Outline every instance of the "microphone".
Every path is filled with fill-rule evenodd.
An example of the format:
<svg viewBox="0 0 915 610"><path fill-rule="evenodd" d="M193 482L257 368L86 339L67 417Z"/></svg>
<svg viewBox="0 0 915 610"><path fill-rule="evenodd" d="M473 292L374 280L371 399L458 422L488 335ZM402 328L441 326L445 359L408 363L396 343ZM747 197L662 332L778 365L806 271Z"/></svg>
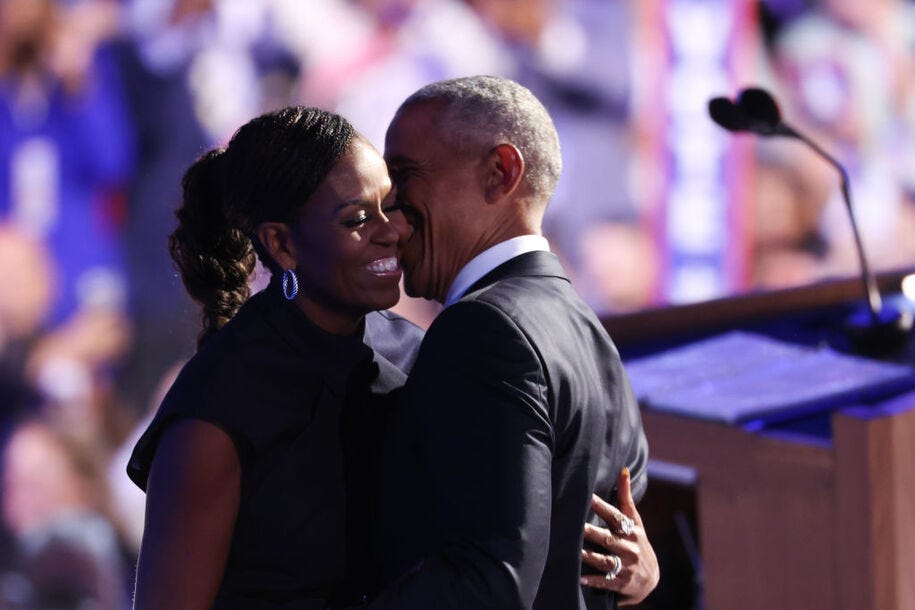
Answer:
<svg viewBox="0 0 915 610"><path fill-rule="evenodd" d="M754 87L742 90L735 101L725 97L717 97L710 100L708 106L710 116L718 125L731 132L748 132L763 136L783 136L800 140L833 166L839 172L841 191L853 232L861 274L861 278L868 305L867 315L854 314L846 321L846 329L852 342L862 351L874 354L893 352L904 345L913 326L913 317L910 311L884 306L877 284L868 264L852 204L847 171L838 161L817 144L804 135L782 121L780 110L773 97L763 89Z"/></svg>
<svg viewBox="0 0 915 610"><path fill-rule="evenodd" d="M731 132L740 132L749 131L748 119L745 115L734 102L725 97L716 97L709 101L708 107L711 118L720 126Z"/></svg>
<svg viewBox="0 0 915 610"><path fill-rule="evenodd" d="M803 138L800 134L782 122L779 109L776 103L769 93L759 88L748 88L740 92L736 102L724 97L717 97L709 101L709 113L715 122L729 131L736 132L748 132L764 136L780 135L798 138Z"/></svg>

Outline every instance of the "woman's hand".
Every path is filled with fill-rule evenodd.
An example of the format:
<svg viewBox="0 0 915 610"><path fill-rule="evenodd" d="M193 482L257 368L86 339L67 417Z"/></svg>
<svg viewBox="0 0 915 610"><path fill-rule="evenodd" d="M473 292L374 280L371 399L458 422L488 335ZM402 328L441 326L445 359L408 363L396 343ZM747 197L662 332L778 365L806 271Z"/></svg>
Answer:
<svg viewBox="0 0 915 610"><path fill-rule="evenodd" d="M596 495L592 496L592 510L609 525L609 529L586 524L584 533L585 539L606 549L607 555L587 550L582 550L582 562L601 571L606 575L585 575L580 579L583 585L616 592L621 606L638 604L656 587L660 576L657 558L648 539L631 494L629 470L624 468L618 481L619 510Z"/></svg>

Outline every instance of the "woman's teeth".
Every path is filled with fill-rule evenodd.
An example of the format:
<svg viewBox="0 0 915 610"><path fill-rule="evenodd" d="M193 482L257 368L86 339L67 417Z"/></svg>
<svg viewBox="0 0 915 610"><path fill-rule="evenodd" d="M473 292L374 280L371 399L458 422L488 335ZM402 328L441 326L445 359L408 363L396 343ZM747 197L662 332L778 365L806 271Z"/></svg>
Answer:
<svg viewBox="0 0 915 610"><path fill-rule="evenodd" d="M368 264L366 267L371 273L388 273L397 271L399 268L397 257L389 257L387 258L379 259Z"/></svg>

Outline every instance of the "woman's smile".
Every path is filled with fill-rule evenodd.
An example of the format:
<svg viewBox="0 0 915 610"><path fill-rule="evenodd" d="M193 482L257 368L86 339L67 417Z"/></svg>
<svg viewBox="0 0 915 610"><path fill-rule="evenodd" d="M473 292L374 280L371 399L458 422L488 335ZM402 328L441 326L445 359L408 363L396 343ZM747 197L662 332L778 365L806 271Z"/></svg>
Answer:
<svg viewBox="0 0 915 610"><path fill-rule="evenodd" d="M395 278L399 281L402 271L398 259L393 256L376 259L363 267L371 273L380 277L391 278Z"/></svg>

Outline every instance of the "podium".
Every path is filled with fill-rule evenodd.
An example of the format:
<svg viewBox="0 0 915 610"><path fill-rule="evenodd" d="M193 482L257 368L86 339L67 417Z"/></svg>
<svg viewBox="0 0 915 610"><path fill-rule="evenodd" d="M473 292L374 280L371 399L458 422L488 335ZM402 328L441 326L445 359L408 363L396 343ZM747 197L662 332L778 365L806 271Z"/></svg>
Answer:
<svg viewBox="0 0 915 610"><path fill-rule="evenodd" d="M703 608L710 610L830 609L853 610L915 610L915 391L908 390L869 404L849 404L768 425L741 426L643 408L642 414L652 460L690 471L701 572ZM859 279L831 281L805 287L609 317L603 321L625 360L658 352L730 329L742 329L800 342L833 341L842 349L841 322L862 300ZM880 275L878 279L884 294L898 293L903 272ZM654 505L650 468L649 491L639 510L646 517L664 514L663 507ZM914 339L893 360L915 365ZM660 524L646 522L650 537ZM661 579L673 577L662 568Z"/></svg>

